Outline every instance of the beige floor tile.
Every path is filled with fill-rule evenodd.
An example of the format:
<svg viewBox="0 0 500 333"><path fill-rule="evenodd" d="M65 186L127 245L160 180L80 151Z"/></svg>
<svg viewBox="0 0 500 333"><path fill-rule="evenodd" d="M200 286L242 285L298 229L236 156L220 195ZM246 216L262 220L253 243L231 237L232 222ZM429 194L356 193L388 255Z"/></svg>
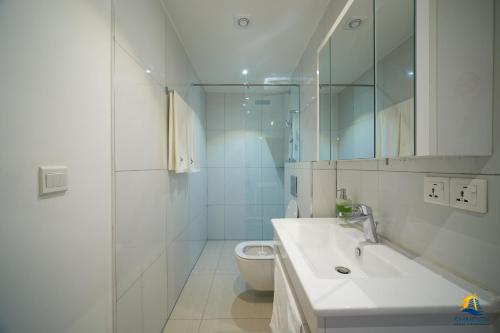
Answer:
<svg viewBox="0 0 500 333"><path fill-rule="evenodd" d="M245 240L228 240L230 241L225 241L222 251L223 256L225 253L226 255L233 254L235 249L236 245L244 241Z"/></svg>
<svg viewBox="0 0 500 333"><path fill-rule="evenodd" d="M169 320L163 331L163 333L198 333L198 331L201 321L199 320Z"/></svg>
<svg viewBox="0 0 500 333"><path fill-rule="evenodd" d="M206 244L204 249L202 253L205 254L213 254L217 255L221 253L224 247L225 241L208 241Z"/></svg>
<svg viewBox="0 0 500 333"><path fill-rule="evenodd" d="M217 269L220 256L220 254L214 254L210 252L206 252L202 253L197 262L193 270L193 274L198 274L202 273L209 274L214 274Z"/></svg>
<svg viewBox="0 0 500 333"><path fill-rule="evenodd" d="M223 254L220 258L217 267L216 274L239 274L239 268L238 268L236 259L234 254L229 255Z"/></svg>
<svg viewBox="0 0 500 333"><path fill-rule="evenodd" d="M247 332L252 333L271 332L269 325L269 319L218 319L214 320L203 320L200 327L199 333L236 333Z"/></svg>
<svg viewBox="0 0 500 333"><path fill-rule="evenodd" d="M206 305L213 278L213 274L192 274L189 278L170 317L172 319L201 319Z"/></svg>
<svg viewBox="0 0 500 333"><path fill-rule="evenodd" d="M260 293L249 289L245 283L242 277L236 274L216 274L214 278L204 315L204 319L252 318L270 318L272 310L272 293Z"/></svg>

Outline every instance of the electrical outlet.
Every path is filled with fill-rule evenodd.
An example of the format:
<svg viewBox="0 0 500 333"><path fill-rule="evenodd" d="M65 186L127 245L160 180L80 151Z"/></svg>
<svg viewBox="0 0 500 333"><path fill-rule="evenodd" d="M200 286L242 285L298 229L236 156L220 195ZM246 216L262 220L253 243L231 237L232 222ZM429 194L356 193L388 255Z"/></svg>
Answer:
<svg viewBox="0 0 500 333"><path fill-rule="evenodd" d="M487 212L487 181L483 179L456 178L452 178L450 182L450 206L453 207L476 212L485 213Z"/></svg>
<svg viewBox="0 0 500 333"><path fill-rule="evenodd" d="M450 186L449 178L441 177L424 177L424 202L428 203L441 205L445 206L449 206L449 202Z"/></svg>

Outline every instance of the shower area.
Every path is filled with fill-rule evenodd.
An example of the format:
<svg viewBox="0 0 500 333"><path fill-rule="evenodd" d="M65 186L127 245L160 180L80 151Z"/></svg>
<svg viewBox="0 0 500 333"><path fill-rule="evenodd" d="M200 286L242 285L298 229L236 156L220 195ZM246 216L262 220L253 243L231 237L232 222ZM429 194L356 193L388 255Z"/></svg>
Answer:
<svg viewBox="0 0 500 333"><path fill-rule="evenodd" d="M270 240L273 236L271 219L284 217L284 166L286 162L294 162L300 159L299 145L300 137L299 87L295 85L205 85L206 95L206 125L208 214L207 219L209 240Z"/></svg>

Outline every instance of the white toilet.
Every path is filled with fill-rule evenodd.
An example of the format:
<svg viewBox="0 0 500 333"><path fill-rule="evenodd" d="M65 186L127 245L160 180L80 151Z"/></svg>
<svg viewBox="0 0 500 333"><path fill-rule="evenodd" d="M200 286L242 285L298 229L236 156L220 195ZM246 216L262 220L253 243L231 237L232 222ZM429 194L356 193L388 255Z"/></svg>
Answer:
<svg viewBox="0 0 500 333"><path fill-rule="evenodd" d="M238 244L235 249L235 253L236 259L240 272L249 286L253 289L259 291L274 291L274 241L246 241ZM298 211L297 202L292 199L288 204L285 216L288 218L294 218L298 217Z"/></svg>

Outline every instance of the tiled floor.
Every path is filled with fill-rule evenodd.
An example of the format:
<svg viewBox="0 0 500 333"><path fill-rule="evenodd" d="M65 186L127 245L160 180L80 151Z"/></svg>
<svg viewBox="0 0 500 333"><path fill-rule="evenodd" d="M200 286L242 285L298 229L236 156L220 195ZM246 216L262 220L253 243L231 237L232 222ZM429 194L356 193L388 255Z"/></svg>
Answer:
<svg viewBox="0 0 500 333"><path fill-rule="evenodd" d="M269 325L272 309L272 293L259 293L248 288L239 273L234 256L234 248L239 241L209 241L206 246L187 282L171 315L163 333L196 333L271 332Z"/></svg>

